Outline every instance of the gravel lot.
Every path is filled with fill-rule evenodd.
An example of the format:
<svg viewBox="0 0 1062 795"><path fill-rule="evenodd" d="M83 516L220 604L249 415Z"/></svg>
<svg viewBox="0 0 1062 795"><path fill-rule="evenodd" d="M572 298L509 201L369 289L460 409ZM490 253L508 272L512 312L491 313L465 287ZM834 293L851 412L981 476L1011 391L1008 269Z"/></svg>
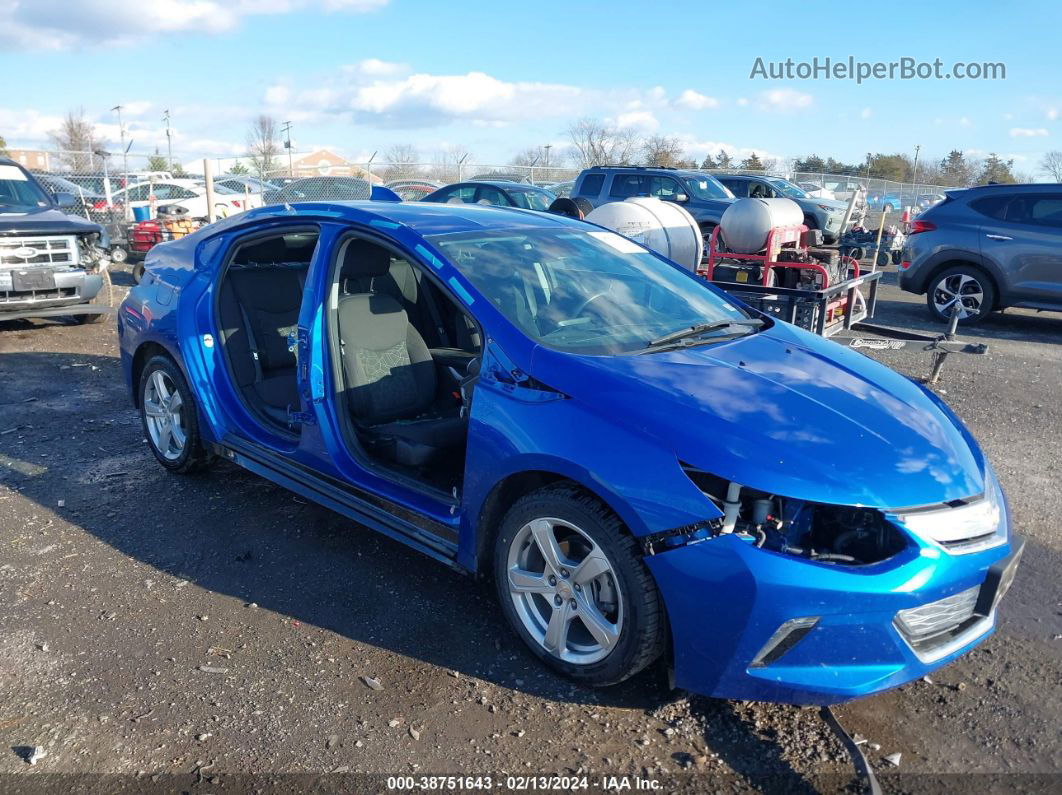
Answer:
<svg viewBox="0 0 1062 795"><path fill-rule="evenodd" d="M502 623L490 589L229 464L191 479L168 475L151 459L121 380L113 323L85 327L34 320L0 325L0 790L190 790L385 788L385 780L318 776L331 773L419 774L588 773L592 784L603 775L641 775L661 779L663 789L830 791L854 787L850 760L813 709L718 701L669 692L659 669L610 690L586 691L543 671ZM846 729L867 738L868 755L887 791L1057 789L1062 766L1062 591L1062 498L1057 487L1062 383L1062 317L1010 311L965 336L991 341L989 356L951 357L940 391L981 440L1000 475L1028 547L1016 583L1001 607L1001 630L968 656L924 681L835 709ZM888 286L883 291L878 321L930 329L923 303ZM927 354L905 350L872 354L902 372L920 376L929 370ZM22 756L35 745L48 753L33 767ZM902 753L898 768L883 758ZM85 779L83 773L121 774Z"/></svg>

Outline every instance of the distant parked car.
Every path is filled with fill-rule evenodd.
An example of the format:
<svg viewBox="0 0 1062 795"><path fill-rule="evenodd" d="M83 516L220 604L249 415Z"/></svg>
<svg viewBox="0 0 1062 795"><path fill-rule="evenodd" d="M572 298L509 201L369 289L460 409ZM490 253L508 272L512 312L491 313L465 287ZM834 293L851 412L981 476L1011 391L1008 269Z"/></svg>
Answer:
<svg viewBox="0 0 1062 795"><path fill-rule="evenodd" d="M1062 311L1062 184L1009 184L984 186L948 192L943 200L923 212L913 221L898 270L901 289L925 295L931 316L942 322L948 320L953 307L958 307L961 324L981 322L992 310L1015 307Z"/></svg>
<svg viewBox="0 0 1062 795"><path fill-rule="evenodd" d="M371 187L368 181L360 177L329 176L304 178L292 182L281 189L265 193L264 198L266 204L297 202L302 201L328 201L369 200L371 193Z"/></svg>
<svg viewBox="0 0 1062 795"><path fill-rule="evenodd" d="M457 183L443 187L423 198L425 202L481 204L546 211L557 196L545 189L527 184L500 181L473 181Z"/></svg>
<svg viewBox="0 0 1062 795"><path fill-rule="evenodd" d="M723 175L718 178L737 198L789 198L799 205L804 215L804 223L810 229L822 230L824 242L834 243L843 232L842 226L848 203L841 201L811 197L802 189L788 180L778 177L755 175Z"/></svg>
<svg viewBox="0 0 1062 795"><path fill-rule="evenodd" d="M208 218L208 209L205 186L199 181L194 179L173 179L150 182L143 182L117 192L112 197L115 203L123 205L128 203L132 208L150 206L152 194L157 206L168 204L177 204L187 209L191 218ZM216 216L225 217L262 204L259 196L247 197L228 188L216 185L214 189L214 207Z"/></svg>
<svg viewBox="0 0 1062 795"><path fill-rule="evenodd" d="M67 193L73 195L77 201L76 206L67 209L92 220L101 220L93 217L93 213L100 214L106 212L106 200L104 196L90 190L59 175L38 173L34 175L40 184L52 194Z"/></svg>
<svg viewBox="0 0 1062 795"><path fill-rule="evenodd" d="M944 194L934 193L929 194L922 194L918 196L917 203L918 206L922 211L939 203L945 199Z"/></svg>
<svg viewBox="0 0 1062 795"><path fill-rule="evenodd" d="M263 194L268 191L279 190L281 186L270 181L266 181L250 175L228 174L215 177L214 184L231 190L237 193Z"/></svg>
<svg viewBox="0 0 1062 795"><path fill-rule="evenodd" d="M866 201L869 209L890 212L897 210L903 206L899 195L887 192L877 191L872 191L867 194Z"/></svg>
<svg viewBox="0 0 1062 795"><path fill-rule="evenodd" d="M425 179L399 179L385 183L385 187L395 192L404 201L415 201L420 200L441 187L441 183Z"/></svg>
<svg viewBox="0 0 1062 795"><path fill-rule="evenodd" d="M575 180L570 180L568 181L560 182L545 186L545 188L558 197L569 197L571 194L575 184Z"/></svg>
<svg viewBox="0 0 1062 795"><path fill-rule="evenodd" d="M580 172L570 197L587 199L594 207L636 196L649 196L680 204L694 217L706 238L712 233L725 209L734 201L734 194L713 175L695 171L682 171L668 168L632 166L596 166Z"/></svg>
<svg viewBox="0 0 1062 795"><path fill-rule="evenodd" d="M831 190L813 182L802 182L793 183L806 192L811 198L822 198L836 200L837 198Z"/></svg>

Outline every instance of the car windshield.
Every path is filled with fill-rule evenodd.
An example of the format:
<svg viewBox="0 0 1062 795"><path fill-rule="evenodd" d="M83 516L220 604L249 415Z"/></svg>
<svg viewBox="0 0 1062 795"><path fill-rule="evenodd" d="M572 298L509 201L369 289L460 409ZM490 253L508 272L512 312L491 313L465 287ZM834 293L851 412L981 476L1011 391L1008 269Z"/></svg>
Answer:
<svg viewBox="0 0 1062 795"><path fill-rule="evenodd" d="M234 194L238 192L232 188L216 183L215 182L214 189L215 193L222 194ZM244 192L241 189L240 193Z"/></svg>
<svg viewBox="0 0 1062 795"><path fill-rule="evenodd" d="M801 188L785 179L773 178L767 181L785 196L792 198L804 199L809 198L807 193Z"/></svg>
<svg viewBox="0 0 1062 795"><path fill-rule="evenodd" d="M516 206L520 208L543 211L548 210L549 206L556 197L552 194L546 191L519 189L510 189L509 194Z"/></svg>
<svg viewBox="0 0 1062 795"><path fill-rule="evenodd" d="M19 167L12 165L0 165L0 208L4 211L33 209L50 205L51 201L45 192Z"/></svg>
<svg viewBox="0 0 1062 795"><path fill-rule="evenodd" d="M614 354L647 350L651 341L702 324L722 323L712 336L698 337L697 343L750 331L747 327L737 330L728 324L748 319L748 315L702 282L672 265L632 241L613 232L564 228L442 234L428 238L500 312L532 339L548 347L583 354Z"/></svg>
<svg viewBox="0 0 1062 795"><path fill-rule="evenodd" d="M695 177L691 176L685 177L684 181L692 196L698 199L721 199L734 198L734 194L715 178L709 175L700 175Z"/></svg>

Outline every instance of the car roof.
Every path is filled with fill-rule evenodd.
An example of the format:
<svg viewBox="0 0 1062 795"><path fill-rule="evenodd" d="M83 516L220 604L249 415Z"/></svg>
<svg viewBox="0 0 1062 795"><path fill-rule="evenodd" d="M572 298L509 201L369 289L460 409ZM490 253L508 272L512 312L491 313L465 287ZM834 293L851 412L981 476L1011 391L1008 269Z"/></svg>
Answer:
<svg viewBox="0 0 1062 795"><path fill-rule="evenodd" d="M554 228L566 226L585 229L585 224L556 214L493 205L428 203L422 202L388 202L363 200L359 201L300 202L288 205L294 212L311 216L317 211L361 224L365 223L365 214L370 215L369 224L374 220L405 226L422 235L430 235L533 227L542 228ZM253 209L224 220L220 224L233 226L258 217L275 218L281 206L273 205L262 208Z"/></svg>
<svg viewBox="0 0 1062 795"><path fill-rule="evenodd" d="M1046 189L1054 191L1058 190L1062 190L1062 183L998 183L992 184L972 186L964 190L983 192L999 190L1037 190L1041 191Z"/></svg>
<svg viewBox="0 0 1062 795"><path fill-rule="evenodd" d="M532 190L545 191L546 189L527 183L523 183L506 180L475 179L462 183L455 183L462 185L487 185L503 189L518 190Z"/></svg>

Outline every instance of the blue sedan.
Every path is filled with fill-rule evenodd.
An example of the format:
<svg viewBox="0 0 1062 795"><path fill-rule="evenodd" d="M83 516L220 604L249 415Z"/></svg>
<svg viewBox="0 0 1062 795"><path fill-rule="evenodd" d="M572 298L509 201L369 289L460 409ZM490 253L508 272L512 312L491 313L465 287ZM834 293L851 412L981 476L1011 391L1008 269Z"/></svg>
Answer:
<svg viewBox="0 0 1062 795"><path fill-rule="evenodd" d="M1012 579L1021 547L994 472L966 428L933 393L858 353L764 316L630 240L596 226L540 212L497 207L369 202L304 203L254 209L151 250L144 280L131 290L117 318L124 372L155 460L173 473L189 473L224 458L472 576L494 580L503 617L540 661L584 684L617 683L658 661L671 667L676 686L724 697L822 705L867 695L917 678L963 654L994 630L997 603Z"/></svg>

